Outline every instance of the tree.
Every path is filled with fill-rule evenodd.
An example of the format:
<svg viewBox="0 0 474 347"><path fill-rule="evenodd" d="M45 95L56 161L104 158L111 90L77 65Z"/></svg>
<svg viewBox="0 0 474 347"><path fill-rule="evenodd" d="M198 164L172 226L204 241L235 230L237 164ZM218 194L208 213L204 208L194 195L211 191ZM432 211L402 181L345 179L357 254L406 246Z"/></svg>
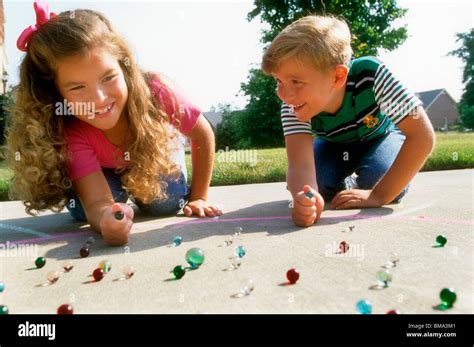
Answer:
<svg viewBox="0 0 474 347"><path fill-rule="evenodd" d="M465 64L463 72L463 83L465 83L464 92L458 105L458 109L460 113L461 122L463 126L473 129L474 127L474 29L471 29L471 31L467 33L458 33L456 42L460 41L462 42L462 46L456 50L450 52L449 54L461 58Z"/></svg>
<svg viewBox="0 0 474 347"><path fill-rule="evenodd" d="M9 120L9 113L11 108L13 104L13 100L12 91L10 90L0 95L0 145L4 145L5 143L5 130Z"/></svg>
<svg viewBox="0 0 474 347"><path fill-rule="evenodd" d="M215 132L216 146L216 150L223 149L227 147L234 149L238 148L237 144L239 140L239 120L241 116L242 111L233 110L230 104L219 104L217 108L214 108L214 112L222 112L222 118L221 122L217 124Z"/></svg>
<svg viewBox="0 0 474 347"><path fill-rule="evenodd" d="M281 103L276 93L276 83L274 79L264 75L260 69L254 68L250 70L247 83L241 83L241 89L250 99L240 120L239 124L241 128L239 130L242 134L240 143L242 148L251 148L278 147L283 145L282 126L279 117Z"/></svg>
<svg viewBox="0 0 474 347"><path fill-rule="evenodd" d="M319 0L254 0L255 7L247 16L248 21L252 21L258 17L262 23L267 23L270 28L262 31L261 42L265 45L272 41L279 32L292 22L304 16L311 14L330 14L342 17L349 23L353 37L353 47L355 57L367 55L376 55L379 48L393 50L407 39L407 30L405 26L394 28L390 27L394 20L403 17L407 10L397 7L396 0L369 0L365 1L351 0L335 0L331 1ZM245 134L249 147L270 147L279 146L284 143L279 116L281 102L276 95L276 83L272 77L264 75L260 69L253 68L249 72L246 82L241 84L241 90L249 99L242 122L249 132Z"/></svg>

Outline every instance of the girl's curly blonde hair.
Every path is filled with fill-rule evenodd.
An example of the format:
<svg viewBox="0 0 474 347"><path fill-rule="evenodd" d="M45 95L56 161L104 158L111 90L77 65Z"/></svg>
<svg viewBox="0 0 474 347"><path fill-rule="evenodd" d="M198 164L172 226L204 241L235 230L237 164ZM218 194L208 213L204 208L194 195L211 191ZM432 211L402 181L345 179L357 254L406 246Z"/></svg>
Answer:
<svg viewBox="0 0 474 347"><path fill-rule="evenodd" d="M152 78L159 78L157 75L143 72L139 69L127 44L102 14L91 10L76 10L61 13L44 24L32 37L28 45L28 51L20 65L20 82L14 92L14 104L11 110L11 118L7 133L7 161L14 173L11 183L10 197L22 200L26 208L27 213L32 215L47 209L58 212L64 208L67 202L66 191L73 186L68 176L67 161L71 159L68 154L64 130L70 116L59 116L55 114L54 104L62 102L62 98L55 85L55 72L61 59L68 57L85 54L88 50L98 47L104 48L117 58L124 75L128 90L128 97L123 116L127 117L132 139L123 151L128 152L131 162L127 168L117 168L123 172L121 178L123 187L145 204L153 200L166 198L164 176L178 177L179 172L178 167L171 158L175 147L176 131L170 127L168 116L150 91L149 84ZM174 117L179 126L180 114ZM175 107L176 113L181 108Z"/></svg>

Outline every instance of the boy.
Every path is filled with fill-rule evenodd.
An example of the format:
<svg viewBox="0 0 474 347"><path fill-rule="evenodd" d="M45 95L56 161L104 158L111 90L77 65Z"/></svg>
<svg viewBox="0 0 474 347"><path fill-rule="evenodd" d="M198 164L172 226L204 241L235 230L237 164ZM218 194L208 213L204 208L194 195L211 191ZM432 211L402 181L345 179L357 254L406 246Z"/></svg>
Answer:
<svg viewBox="0 0 474 347"><path fill-rule="evenodd" d="M293 197L292 219L296 225L306 227L318 221L324 206L324 201L330 202L329 207L335 209L376 207L393 202L399 202L407 191L409 183L423 165L433 148L435 140L433 128L418 98L410 92L396 79L382 62L373 57L364 57L352 60L351 35L346 23L332 16L308 16L298 20L287 27L275 38L263 56L262 70L277 79L278 95L283 102L281 114L288 160L287 185ZM318 136L313 145L313 132Z"/></svg>

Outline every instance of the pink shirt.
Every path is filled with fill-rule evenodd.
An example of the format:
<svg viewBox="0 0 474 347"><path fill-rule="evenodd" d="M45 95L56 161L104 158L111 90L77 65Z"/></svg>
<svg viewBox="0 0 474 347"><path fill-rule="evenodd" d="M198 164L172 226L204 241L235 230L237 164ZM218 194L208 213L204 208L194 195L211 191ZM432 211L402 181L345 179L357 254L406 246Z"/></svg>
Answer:
<svg viewBox="0 0 474 347"><path fill-rule="evenodd" d="M65 133L68 144L68 148L71 158L68 162L69 178L73 181L99 171L101 171L101 167L110 168L115 168L120 165L126 166L127 162L123 158L123 154L121 150L111 143L110 143L101 130L74 117L71 121L67 122L65 128ZM165 79L165 83L172 92L176 100L176 103L183 108L181 116L179 131L183 134L187 134L193 129L201 112L200 109L188 100L181 89L169 79ZM150 81L150 90L157 100L164 108L169 117L171 125L173 123L173 116L175 113L175 103L169 91L155 78Z"/></svg>

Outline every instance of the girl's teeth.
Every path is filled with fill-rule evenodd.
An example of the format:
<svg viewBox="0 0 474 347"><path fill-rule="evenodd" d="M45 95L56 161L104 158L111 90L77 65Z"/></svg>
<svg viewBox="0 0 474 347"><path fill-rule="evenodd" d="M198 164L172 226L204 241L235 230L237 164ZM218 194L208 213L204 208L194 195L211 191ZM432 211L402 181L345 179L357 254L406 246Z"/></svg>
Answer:
<svg viewBox="0 0 474 347"><path fill-rule="evenodd" d="M96 111L96 114L102 114L107 112L111 109L112 105L111 105L106 108L102 110L98 111Z"/></svg>

